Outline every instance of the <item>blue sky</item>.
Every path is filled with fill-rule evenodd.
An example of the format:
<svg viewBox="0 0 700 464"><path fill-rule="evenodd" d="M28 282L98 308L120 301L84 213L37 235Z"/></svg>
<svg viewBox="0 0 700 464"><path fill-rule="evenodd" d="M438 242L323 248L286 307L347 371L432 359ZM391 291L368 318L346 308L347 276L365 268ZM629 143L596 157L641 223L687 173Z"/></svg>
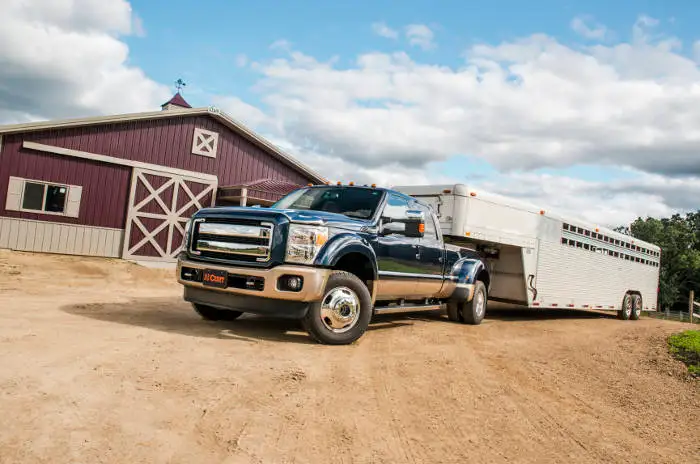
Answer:
<svg viewBox="0 0 700 464"><path fill-rule="evenodd" d="M59 4L53 0L11 0L3 9L0 48L0 124L153 110L169 98L179 77L188 82L183 96L194 106L216 105L330 179L385 184L462 182L529 200L549 209L562 209L609 225L647 215L664 216L700 205L700 62L700 1L645 0L421 1L221 1L73 0ZM283 39L289 46L270 47Z"/></svg>
<svg viewBox="0 0 700 464"><path fill-rule="evenodd" d="M395 29L410 23L426 24L434 28L440 46L434 51L414 53L425 62L457 66L461 63L461 55L469 45L480 42L497 43L537 33L546 33L565 43L580 43L580 38L571 30L570 21L578 15L591 15L614 31L618 39L627 40L631 34L630 25L640 13L663 21L665 30L681 38L693 38L700 18L700 3L692 0L533 0L526 2L515 0L472 1L468 0L445 0L437 2L413 0L400 1L366 0L332 2L308 0L289 2L261 0L255 2L211 0L157 2L142 0L132 0L133 8L144 21L146 37L129 37L126 41L131 48L130 60L158 82L171 82L178 76L190 76L190 83L212 93L233 93L256 98L248 92L256 77L236 67L235 58L240 53L257 60L274 55L268 46L277 40L286 39L308 54L323 59L338 55L343 63L355 58L359 53L377 50L387 52L399 49L401 45L384 40L372 33L371 24L382 20Z"/></svg>
<svg viewBox="0 0 700 464"><path fill-rule="evenodd" d="M464 50L476 43L496 44L542 32L572 47L587 45L592 42L575 33L570 26L573 17L586 16L604 24L612 33L610 40L628 41L632 33L630 26L638 15L643 14L659 19L665 32L681 38L692 38L700 17L700 2L676 0L671 1L629 0L612 2L603 0L540 0L525 2L514 0L481 2L458 0L435 2L414 0L402 1L376 1L328 2L308 0L291 2L261 1L256 2L203 0L196 2L176 0L167 3L133 0L132 6L145 25L145 37L133 36L126 39L130 49L130 63L142 68L152 79L167 84L182 76L189 84L184 94L194 106L210 105L212 95L234 95L251 104L264 108L260 94L252 89L260 75L254 70L236 65L237 56L244 55L251 60L265 60L279 55L280 51L269 48L277 40L288 40L295 49L323 61L338 56L337 67L352 66L358 54L376 51L389 53L408 48L405 40L388 40L373 33L371 24L380 21L399 31L405 24L418 23L427 25L434 31L437 48L430 50L410 49L411 57L421 63L443 65L458 68L464 64ZM627 171L607 167L578 165L565 168L542 168L534 172L572 176L589 181L605 181L631 177ZM488 176L497 172L489 163L457 155L449 161L434 163L431 169L443 174L461 172L468 176Z"/></svg>

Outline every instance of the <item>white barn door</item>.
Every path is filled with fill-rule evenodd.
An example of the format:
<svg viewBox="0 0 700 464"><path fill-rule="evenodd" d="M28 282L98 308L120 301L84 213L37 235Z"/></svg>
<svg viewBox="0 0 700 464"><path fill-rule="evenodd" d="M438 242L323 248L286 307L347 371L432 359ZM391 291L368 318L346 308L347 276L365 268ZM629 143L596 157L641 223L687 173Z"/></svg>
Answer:
<svg viewBox="0 0 700 464"><path fill-rule="evenodd" d="M214 205L217 185L214 181L138 168L133 168L131 188L122 255L124 259L175 262L184 237L184 227L186 222L196 210Z"/></svg>

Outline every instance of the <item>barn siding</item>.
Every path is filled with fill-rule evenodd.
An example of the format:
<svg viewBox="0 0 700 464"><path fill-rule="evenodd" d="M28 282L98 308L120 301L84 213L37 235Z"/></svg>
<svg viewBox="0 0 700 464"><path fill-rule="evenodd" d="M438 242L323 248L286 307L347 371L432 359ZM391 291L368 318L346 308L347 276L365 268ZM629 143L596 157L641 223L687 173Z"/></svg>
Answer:
<svg viewBox="0 0 700 464"><path fill-rule="evenodd" d="M130 168L30 151L21 147L21 138L6 136L0 162L0 216L22 219L50 221L58 223L77 224L100 227L123 229L125 222L130 181ZM83 187L79 216L75 218L44 214L4 210L10 176L75 185Z"/></svg>

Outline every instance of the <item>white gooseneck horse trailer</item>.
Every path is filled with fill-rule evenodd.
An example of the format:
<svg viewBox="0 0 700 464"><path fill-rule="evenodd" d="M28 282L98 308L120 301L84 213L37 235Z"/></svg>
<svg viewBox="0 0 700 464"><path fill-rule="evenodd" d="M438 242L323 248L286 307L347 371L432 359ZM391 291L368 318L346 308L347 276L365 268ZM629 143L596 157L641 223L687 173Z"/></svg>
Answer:
<svg viewBox="0 0 700 464"><path fill-rule="evenodd" d="M642 310L655 311L657 306L660 254L660 247L588 222L555 214L512 199L470 188L463 184L451 185L397 186L393 188L416 198L432 206L437 215L446 242L483 252L488 258L491 274L489 300L535 308L562 308L616 311L622 319L638 319Z"/></svg>

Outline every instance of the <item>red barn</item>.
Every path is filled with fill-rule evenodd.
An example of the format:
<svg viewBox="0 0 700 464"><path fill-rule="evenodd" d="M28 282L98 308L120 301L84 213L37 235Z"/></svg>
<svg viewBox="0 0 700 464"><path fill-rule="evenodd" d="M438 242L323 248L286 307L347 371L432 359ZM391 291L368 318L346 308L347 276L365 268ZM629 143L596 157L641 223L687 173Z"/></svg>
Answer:
<svg viewBox="0 0 700 464"><path fill-rule="evenodd" d="M158 111L151 112L0 126L0 247L18 250L112 257L140 260L173 261L181 244L186 220L199 208L227 204L269 204L295 188L310 183L324 183L325 179L216 108L191 108L178 93Z"/></svg>

